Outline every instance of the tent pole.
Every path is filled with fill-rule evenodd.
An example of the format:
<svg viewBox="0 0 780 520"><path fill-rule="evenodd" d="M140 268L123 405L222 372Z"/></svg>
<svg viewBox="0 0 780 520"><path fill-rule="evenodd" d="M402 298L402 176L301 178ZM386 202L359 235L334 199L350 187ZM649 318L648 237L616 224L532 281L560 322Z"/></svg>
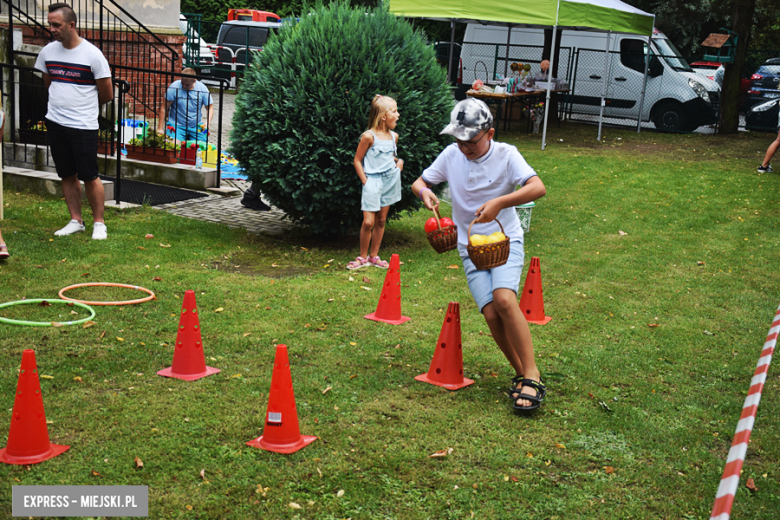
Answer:
<svg viewBox="0 0 780 520"><path fill-rule="evenodd" d="M448 82L451 83L453 82L453 67L454 51L455 29L455 20L451 18L451 35L449 52L448 71Z"/></svg>
<svg viewBox="0 0 780 520"><path fill-rule="evenodd" d="M600 106L599 123L597 140L601 142L602 124L605 104L605 100L607 93L609 70L609 55L611 32L610 30L607 34L604 67L604 79Z"/></svg>
<svg viewBox="0 0 780 520"><path fill-rule="evenodd" d="M512 25L510 23L508 26L508 31L506 49L505 59L504 78L507 78L508 72L508 67L509 53L511 38Z"/></svg>
<svg viewBox="0 0 780 520"><path fill-rule="evenodd" d="M556 36L560 10L560 0L558 0L556 10L556 22L553 28L551 49L550 64L547 75L548 85L546 96L546 101L544 114L543 131L541 149L544 152L546 145L546 141L547 125L548 121L550 100L551 96L552 76L554 70Z"/></svg>
<svg viewBox="0 0 780 520"><path fill-rule="evenodd" d="M649 67L649 63L651 54L651 47L652 35L648 36L647 51L643 81L643 84L641 93L639 110L637 126L637 133L641 133L641 128L643 108L645 97L647 80ZM655 14L653 20L653 29L655 26Z"/></svg>
<svg viewBox="0 0 780 520"><path fill-rule="evenodd" d="M547 80L548 84L546 94L546 98L544 114L543 130L541 151L544 151L546 146L547 122L548 124L549 110L550 104L552 83L553 77L552 77L555 64L555 50L556 42L557 24L553 26L553 27L550 63L547 74Z"/></svg>

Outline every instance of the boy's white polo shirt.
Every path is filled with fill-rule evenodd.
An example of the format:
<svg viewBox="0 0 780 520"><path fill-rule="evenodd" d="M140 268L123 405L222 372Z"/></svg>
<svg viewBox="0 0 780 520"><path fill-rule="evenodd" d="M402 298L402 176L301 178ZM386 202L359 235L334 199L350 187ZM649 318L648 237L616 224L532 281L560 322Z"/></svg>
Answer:
<svg viewBox="0 0 780 520"><path fill-rule="evenodd" d="M422 174L422 179L433 186L448 181L453 209L453 220L458 228L458 248L460 256L467 256L468 228L475 217L476 210L489 200L514 192L518 186L523 185L537 173L527 163L516 147L504 143L491 141L488 153L470 162L454 143L446 147L432 164ZM502 209L497 216L503 227L505 235L512 241L523 242L523 231L514 207ZM479 234L488 235L501 229L496 222L473 224L470 234Z"/></svg>

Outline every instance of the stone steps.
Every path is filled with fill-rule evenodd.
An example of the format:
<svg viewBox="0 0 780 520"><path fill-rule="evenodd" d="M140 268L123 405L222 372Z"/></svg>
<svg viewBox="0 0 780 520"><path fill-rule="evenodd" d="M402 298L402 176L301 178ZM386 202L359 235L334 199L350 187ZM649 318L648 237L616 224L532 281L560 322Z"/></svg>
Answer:
<svg viewBox="0 0 780 520"><path fill-rule="evenodd" d="M194 166L177 164L165 164L154 162L130 159L123 156L121 162L121 178L125 179L164 185L193 190L205 191L216 186L217 175L216 168L204 167L199 171ZM46 146L17 143L3 143L3 165L25 170L51 172L56 176L54 162ZM116 176L116 158L98 154L98 166L100 174L112 177Z"/></svg>
<svg viewBox="0 0 780 520"><path fill-rule="evenodd" d="M57 174L52 172L34 170L10 166L4 166L2 170L4 189L11 189L15 191L27 191L62 198L63 196L61 185L61 180ZM105 193L105 201L111 201L114 197L114 184L112 181L102 180ZM82 199L86 199L86 195L83 183L81 183L82 189Z"/></svg>

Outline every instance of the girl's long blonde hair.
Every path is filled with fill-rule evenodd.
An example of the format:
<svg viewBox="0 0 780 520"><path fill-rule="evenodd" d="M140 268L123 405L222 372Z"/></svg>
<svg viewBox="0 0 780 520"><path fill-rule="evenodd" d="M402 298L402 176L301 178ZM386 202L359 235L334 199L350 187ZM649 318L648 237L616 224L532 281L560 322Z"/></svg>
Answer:
<svg viewBox="0 0 780 520"><path fill-rule="evenodd" d="M391 103L396 101L392 98L378 94L371 100L370 111L367 130L372 130L376 129L382 117L386 111L390 109Z"/></svg>

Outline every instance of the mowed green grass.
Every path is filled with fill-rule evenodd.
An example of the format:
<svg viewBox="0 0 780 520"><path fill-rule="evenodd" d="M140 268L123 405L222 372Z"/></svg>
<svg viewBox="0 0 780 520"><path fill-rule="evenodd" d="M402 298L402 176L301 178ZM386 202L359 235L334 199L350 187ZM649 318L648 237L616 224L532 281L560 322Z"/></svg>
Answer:
<svg viewBox="0 0 780 520"><path fill-rule="evenodd" d="M606 129L603 143L595 143L596 127L566 124L551 130L548 150L539 151L540 137L504 131L498 136L517 146L546 183L548 195L537 202L526 244L526 266L534 255L540 257L548 325L531 325L535 351L550 393L541 410L532 417L513 416L505 389L512 374L471 299L456 253L437 255L421 232L428 212L405 215L389 224L381 255L400 254L404 314L412 320L396 327L363 319L375 310L385 272L374 268L349 273L343 266L357 255L357 235L327 243L300 231L280 238L262 237L145 208L108 214L109 240L95 243L85 234L57 239L51 234L67 220L63 201L5 191L6 219L0 224L13 257L0 265L2 301L53 297L70 284L107 281L148 287L158 299L131 307L97 307L93 327L32 328L0 324L0 434L5 442L22 350L35 349L39 368L51 442L72 446L65 454L35 466L0 466L6 491L0 495L0 515L11 516L11 485L149 485L150 518L453 519L477 518L590 519L708 519L749 382L780 299L778 239L780 176L755 173L770 135L681 136ZM773 520L780 509L779 370L770 368L732 517ZM301 431L320 439L292 456L248 448L244 443L262 434L277 343L288 345ZM195 290L207 363L222 371L195 383L157 377L155 372L170 365L184 291ZM465 375L477 383L454 393L413 379L427 370L449 301L460 302ZM0 310L0 317L46 321L73 319L68 307L19 306ZM140 291L83 288L70 294L79 298L115 300L142 297ZM433 452L450 448L449 456L431 459ZM750 477L758 490L744 487Z"/></svg>

